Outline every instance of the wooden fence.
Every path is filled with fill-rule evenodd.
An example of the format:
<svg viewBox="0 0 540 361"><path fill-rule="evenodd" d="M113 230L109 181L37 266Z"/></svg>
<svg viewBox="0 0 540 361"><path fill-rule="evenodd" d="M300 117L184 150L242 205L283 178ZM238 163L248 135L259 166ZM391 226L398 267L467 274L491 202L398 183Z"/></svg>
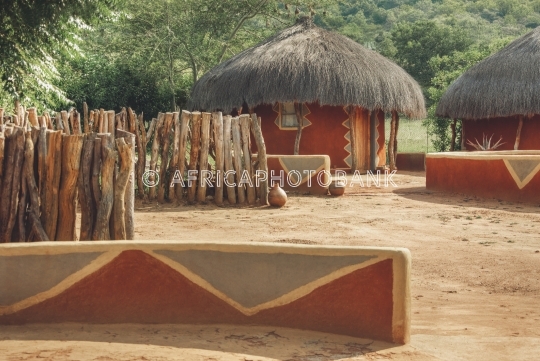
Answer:
<svg viewBox="0 0 540 361"><path fill-rule="evenodd" d="M133 177L135 134L122 129L133 130L137 118L133 112L124 110L119 114L102 110L89 112L85 109L83 123L77 110L63 111L52 117L46 113L39 117L35 108L26 109L17 102L13 114L5 116L4 109L0 109L0 236L0 242L56 240L60 241L87 240L122 240L134 238L134 181ZM80 205L81 213L79 232L77 232L77 200ZM126 125L115 129L115 122Z"/></svg>

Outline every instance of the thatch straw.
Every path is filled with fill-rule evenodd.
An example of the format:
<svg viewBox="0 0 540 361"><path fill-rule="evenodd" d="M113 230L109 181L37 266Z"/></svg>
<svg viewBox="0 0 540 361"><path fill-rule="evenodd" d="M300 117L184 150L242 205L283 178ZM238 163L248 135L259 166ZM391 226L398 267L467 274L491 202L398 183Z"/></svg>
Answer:
<svg viewBox="0 0 540 361"><path fill-rule="evenodd" d="M436 112L438 116L456 119L482 119L520 115L540 114L540 27L539 27L514 41L500 51L478 63L463 74L453 83L449 87L439 102Z"/></svg>
<svg viewBox="0 0 540 361"><path fill-rule="evenodd" d="M192 109L211 111L220 110L228 113L246 103L251 107L261 104L273 104L277 102L295 101L302 102L317 102L322 105L356 105L370 110L381 109L386 112L395 110L411 117L420 118L425 116L425 108L423 95L418 83L400 67L374 51L365 48L347 37L324 30L314 25L311 19L304 18L291 27L254 47L248 49L215 67L206 74L194 85L190 105Z"/></svg>

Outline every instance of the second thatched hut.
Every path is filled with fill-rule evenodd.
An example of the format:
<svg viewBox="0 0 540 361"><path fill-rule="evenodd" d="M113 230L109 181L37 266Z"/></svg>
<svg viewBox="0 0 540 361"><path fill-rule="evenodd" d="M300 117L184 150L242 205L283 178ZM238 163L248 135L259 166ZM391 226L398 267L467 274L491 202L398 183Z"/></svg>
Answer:
<svg viewBox="0 0 540 361"><path fill-rule="evenodd" d="M539 27L512 42L500 51L478 63L463 74L450 86L439 102L436 112L437 116L450 118L454 120L462 120L462 140L461 149L475 150L471 143L482 142L483 137L492 138L493 143L501 139L502 145L496 150L540 150L540 27Z"/></svg>
<svg viewBox="0 0 540 361"><path fill-rule="evenodd" d="M332 169L367 170L386 164L386 156L384 122L386 112L392 115L392 129L389 142L390 165L394 165L397 142L398 113L417 118L425 117L425 107L422 92L416 81L401 68L376 52L365 48L347 37L317 27L310 18L302 18L293 26L282 31L273 37L242 52L212 69L195 84L192 92L191 109L213 111L219 110L228 113L254 112L262 118L262 128L268 154L299 154L304 155L325 154L330 156Z"/></svg>

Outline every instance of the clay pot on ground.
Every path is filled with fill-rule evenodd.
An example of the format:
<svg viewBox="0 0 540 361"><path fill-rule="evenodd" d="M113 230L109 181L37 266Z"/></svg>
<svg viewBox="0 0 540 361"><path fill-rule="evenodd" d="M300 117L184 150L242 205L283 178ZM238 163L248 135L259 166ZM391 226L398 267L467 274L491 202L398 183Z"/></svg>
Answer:
<svg viewBox="0 0 540 361"><path fill-rule="evenodd" d="M330 185L329 187L329 191L332 196L342 196L345 192L345 182L334 180L333 180Z"/></svg>
<svg viewBox="0 0 540 361"><path fill-rule="evenodd" d="M268 194L268 201L271 206L277 207L281 207L285 205L287 201L287 195L285 191L283 189L279 187L278 183L274 183L271 189Z"/></svg>

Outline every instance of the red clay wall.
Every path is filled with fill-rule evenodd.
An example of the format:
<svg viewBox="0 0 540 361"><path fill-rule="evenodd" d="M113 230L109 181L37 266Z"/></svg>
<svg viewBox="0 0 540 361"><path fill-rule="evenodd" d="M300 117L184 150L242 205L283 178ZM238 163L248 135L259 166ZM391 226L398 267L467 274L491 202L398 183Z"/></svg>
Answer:
<svg viewBox="0 0 540 361"><path fill-rule="evenodd" d="M329 155L331 160L331 168L350 168L343 160L350 154L345 149L349 141L344 137L349 130L343 123L348 120L348 114L344 111L343 107L337 106L321 106L317 104L307 104L310 112L306 117L312 124L303 129L300 144L300 155ZM283 155L292 155L294 152L294 146L297 132L296 129L286 130L281 130L275 122L279 114L273 110L272 105L261 105L256 107L254 111L262 120L262 130L265 141L268 154Z"/></svg>
<svg viewBox="0 0 540 361"><path fill-rule="evenodd" d="M502 135L504 144L496 150L513 150L519 121L518 116L507 118L497 118L486 120L465 120L464 123L465 140L470 140L476 144L475 138L482 143L483 134L490 138L493 134L493 141L496 142ZM524 118L520 142L519 150L536 150L540 149L540 115L536 115L531 119ZM474 150L473 146L467 145L467 150Z"/></svg>

